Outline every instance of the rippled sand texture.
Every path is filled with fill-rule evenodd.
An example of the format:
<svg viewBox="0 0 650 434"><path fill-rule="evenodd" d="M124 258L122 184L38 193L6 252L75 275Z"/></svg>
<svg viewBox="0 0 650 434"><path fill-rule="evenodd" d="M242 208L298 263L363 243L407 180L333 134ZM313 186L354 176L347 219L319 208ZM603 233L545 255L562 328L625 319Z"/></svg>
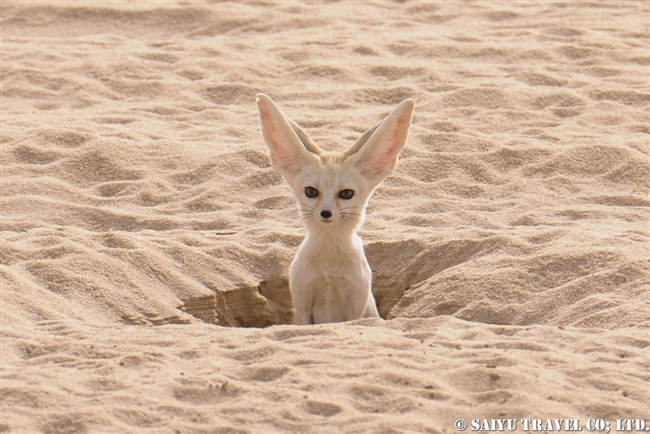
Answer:
<svg viewBox="0 0 650 434"><path fill-rule="evenodd" d="M495 418L643 418L650 419L649 149L649 3L407 2L158 3L2 3L1 213L2 351L0 432L35 433L454 432L454 419ZM417 100L410 140L395 173L374 194L362 234L375 276L374 289L382 316L388 319L309 327L291 327L288 267L304 235L289 188L269 165L255 106L255 93L266 92L324 148L342 150L408 96ZM219 326L272 326L264 329Z"/></svg>

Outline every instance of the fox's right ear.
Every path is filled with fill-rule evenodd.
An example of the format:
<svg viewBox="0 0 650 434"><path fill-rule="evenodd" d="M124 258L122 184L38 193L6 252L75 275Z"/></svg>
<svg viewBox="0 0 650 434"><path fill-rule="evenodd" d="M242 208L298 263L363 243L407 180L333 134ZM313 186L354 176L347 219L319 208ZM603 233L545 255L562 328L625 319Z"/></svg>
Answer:
<svg viewBox="0 0 650 434"><path fill-rule="evenodd" d="M345 159L349 158L361 171L364 176L375 186L379 185L387 176L391 174L396 166L399 154L405 146L412 120L415 102L411 99L407 99L399 104L384 121L369 130L349 149L344 154Z"/></svg>
<svg viewBox="0 0 650 434"><path fill-rule="evenodd" d="M295 127L286 119L272 100L267 95L259 93L257 97L257 101L263 137L270 151L271 166L286 178L299 173L304 165L309 161L318 159L313 150L309 149L312 145L317 148L304 132L294 123ZM302 141L298 134L304 135Z"/></svg>

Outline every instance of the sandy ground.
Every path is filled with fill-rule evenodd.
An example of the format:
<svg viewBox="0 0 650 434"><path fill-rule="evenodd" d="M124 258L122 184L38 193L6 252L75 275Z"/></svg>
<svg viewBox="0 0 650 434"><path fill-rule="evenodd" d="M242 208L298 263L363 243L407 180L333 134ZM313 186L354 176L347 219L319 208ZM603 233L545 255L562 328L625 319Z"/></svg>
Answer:
<svg viewBox="0 0 650 434"><path fill-rule="evenodd" d="M259 2L255 3L89 2L2 2L1 214L1 433L70 433L455 432L455 419L517 419L560 418L604 420L639 418L650 422L649 145L649 2ZM362 235L375 276L374 290L383 319L307 327L292 327L287 269L305 233L288 187L269 164L254 100L257 92L267 93L324 148L343 150L405 98L415 98L416 111L409 141L397 169L373 195Z"/></svg>

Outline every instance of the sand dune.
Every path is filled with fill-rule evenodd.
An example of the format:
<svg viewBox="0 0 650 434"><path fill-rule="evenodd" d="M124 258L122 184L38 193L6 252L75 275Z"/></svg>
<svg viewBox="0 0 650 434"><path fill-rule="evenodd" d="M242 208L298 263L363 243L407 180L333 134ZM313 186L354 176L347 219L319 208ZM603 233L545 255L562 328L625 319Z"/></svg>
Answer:
<svg viewBox="0 0 650 434"><path fill-rule="evenodd" d="M386 432L453 432L456 418L559 418L590 419L645 418L650 426L649 163L650 105L648 3L406 2L161 3L157 2L2 2L1 212L2 401L0 431L21 433ZM290 191L270 165L260 132L254 95L266 92L324 148L343 150L405 98L415 98L416 111L409 141L397 169L374 194L362 234L374 276L374 290L383 319L309 327L292 327L287 269L304 235Z"/></svg>

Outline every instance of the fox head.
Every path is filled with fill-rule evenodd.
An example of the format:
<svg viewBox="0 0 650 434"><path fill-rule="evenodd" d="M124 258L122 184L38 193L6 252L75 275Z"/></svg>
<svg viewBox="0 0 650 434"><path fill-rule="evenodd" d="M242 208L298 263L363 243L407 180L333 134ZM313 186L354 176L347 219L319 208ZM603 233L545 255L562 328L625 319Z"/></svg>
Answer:
<svg viewBox="0 0 650 434"><path fill-rule="evenodd" d="M321 229L332 225L345 227L355 230L363 221L368 200L374 190L396 167L399 154L406 143L414 108L414 100L408 99L399 104L386 119L363 134L354 145L344 152L327 152L318 147L298 125L283 115L271 99L263 94L258 94L257 99L263 137L270 151L271 166L281 174L292 190L298 202L302 219L308 228Z"/></svg>

